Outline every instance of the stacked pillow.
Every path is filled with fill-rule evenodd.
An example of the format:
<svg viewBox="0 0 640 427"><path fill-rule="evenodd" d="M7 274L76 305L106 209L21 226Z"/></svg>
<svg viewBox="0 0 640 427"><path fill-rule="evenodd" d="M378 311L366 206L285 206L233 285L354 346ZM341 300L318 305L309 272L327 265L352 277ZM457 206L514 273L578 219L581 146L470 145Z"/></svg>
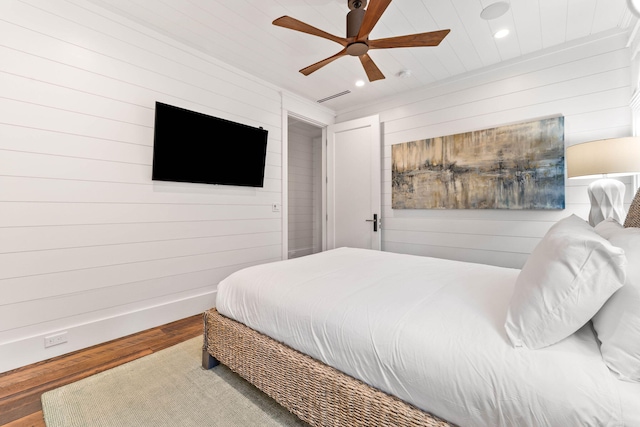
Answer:
<svg viewBox="0 0 640 427"><path fill-rule="evenodd" d="M561 341L588 323L607 301L625 282L627 260L624 251L601 236L585 221L574 214L553 225L531 254L517 278L505 325L507 335L514 346L539 349ZM607 317L606 323L612 327L615 319ZM610 330L610 336L617 335Z"/></svg>
<svg viewBox="0 0 640 427"><path fill-rule="evenodd" d="M622 380L635 381L640 381L640 228L624 228L613 220L606 220L597 225L595 230L607 239L611 244L624 250L628 261L625 285L610 298L592 320L595 331L601 343L601 350L603 358L608 367Z"/></svg>
<svg viewBox="0 0 640 427"><path fill-rule="evenodd" d="M640 382L640 228L630 227L625 228L612 219L605 220L593 228L585 221L573 215L556 223L548 232L532 253L518 277L504 327L513 346L539 349L555 343L569 336L591 320L599 341L604 363L622 380Z"/></svg>

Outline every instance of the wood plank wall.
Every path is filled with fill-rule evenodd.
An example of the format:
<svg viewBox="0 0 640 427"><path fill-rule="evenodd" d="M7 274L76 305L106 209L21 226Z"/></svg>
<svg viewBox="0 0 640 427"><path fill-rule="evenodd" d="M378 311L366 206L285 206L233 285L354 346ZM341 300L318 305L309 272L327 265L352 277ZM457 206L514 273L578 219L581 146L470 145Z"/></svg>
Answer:
<svg viewBox="0 0 640 427"><path fill-rule="evenodd" d="M272 203L281 203L282 90L82 0L9 0L0 2L0 332L0 372L85 347L198 313L214 304L217 281L241 267L282 259L282 214L271 210ZM264 189L151 182L154 107L156 100L254 126L261 126L269 131ZM44 349L43 337L59 331L68 331L69 343ZM216 140L219 144L235 142L232 136Z"/></svg>
<svg viewBox="0 0 640 427"><path fill-rule="evenodd" d="M270 206L281 201L282 106L290 103L281 90L82 0L5 0L0 2L0 285L0 372L5 371L195 314L214 303L216 283L227 274L245 266L282 258L282 216ZM390 204L390 145L406 141L484 128L558 114L565 115L567 144L630 133L630 54L623 37L614 37L510 63L490 73L475 73L374 105L340 113L337 121L379 113L383 123L383 249L518 267L553 222L571 212L587 215L586 182L568 182L566 211L557 212L461 211L392 211ZM251 189L151 182L150 178L155 100L268 129L269 139L265 189ZM44 336L68 330L69 343L43 349Z"/></svg>
<svg viewBox="0 0 640 427"><path fill-rule="evenodd" d="M383 249L388 251L440 257L519 268L547 230L557 220L574 213L586 219L590 208L586 188L590 180L566 180L566 209L558 211L426 210L395 210L391 208L391 145L403 142L464 132L561 115L565 117L565 146L596 139L632 135L632 124L629 103L634 87L632 83L631 50L626 47L626 35L612 35L601 40L585 40L565 49L550 50L541 55L530 56L518 61L511 61L499 67L470 74L361 108L339 112L336 122L379 113L383 131L382 186L383 199L382 230ZM626 202L630 203L634 193L630 177L622 180L627 186Z"/></svg>

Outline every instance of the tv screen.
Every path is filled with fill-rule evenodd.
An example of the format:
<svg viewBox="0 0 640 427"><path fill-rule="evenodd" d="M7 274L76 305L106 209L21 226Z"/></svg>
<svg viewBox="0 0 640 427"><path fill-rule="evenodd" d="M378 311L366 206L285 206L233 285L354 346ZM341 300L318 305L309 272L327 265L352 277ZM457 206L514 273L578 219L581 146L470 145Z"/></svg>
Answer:
<svg viewBox="0 0 640 427"><path fill-rule="evenodd" d="M263 186L268 131L162 103L156 101L155 112L154 139L152 174L152 180L215 184L259 187Z"/></svg>

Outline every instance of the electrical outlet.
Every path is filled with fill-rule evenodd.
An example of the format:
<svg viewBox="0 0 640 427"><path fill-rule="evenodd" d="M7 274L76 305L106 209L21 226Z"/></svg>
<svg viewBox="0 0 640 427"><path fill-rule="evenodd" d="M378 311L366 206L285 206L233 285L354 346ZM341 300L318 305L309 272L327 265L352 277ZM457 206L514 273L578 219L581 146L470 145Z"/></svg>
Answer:
<svg viewBox="0 0 640 427"><path fill-rule="evenodd" d="M68 342L67 331L63 332L52 335L45 337L44 342L45 349L46 348L62 344Z"/></svg>

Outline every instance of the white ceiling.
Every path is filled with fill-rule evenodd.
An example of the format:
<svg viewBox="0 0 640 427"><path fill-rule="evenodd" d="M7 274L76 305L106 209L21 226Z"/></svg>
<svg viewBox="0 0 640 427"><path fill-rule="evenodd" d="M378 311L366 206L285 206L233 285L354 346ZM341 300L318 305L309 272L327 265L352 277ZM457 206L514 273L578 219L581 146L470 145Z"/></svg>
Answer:
<svg viewBox="0 0 640 427"><path fill-rule="evenodd" d="M347 0L88 0L149 27L289 91L315 101L349 90L349 94L323 102L326 107L339 112L456 76L577 40L622 31L630 31L637 19L628 11L625 0L507 0L511 7L506 14L494 20L485 20L480 17L482 9L499 0L396 0L391 3L368 38L376 39L451 28L450 33L438 47L429 47L373 50L368 53L387 78L357 88L353 83L359 79L368 80L358 58L348 56L340 58L307 77L297 71L336 53L343 47L332 41L272 25L273 20L286 14L334 35L345 37ZM492 34L502 28L510 28L511 34L503 39L495 39ZM405 69L412 70L409 78L398 77L398 73Z"/></svg>

